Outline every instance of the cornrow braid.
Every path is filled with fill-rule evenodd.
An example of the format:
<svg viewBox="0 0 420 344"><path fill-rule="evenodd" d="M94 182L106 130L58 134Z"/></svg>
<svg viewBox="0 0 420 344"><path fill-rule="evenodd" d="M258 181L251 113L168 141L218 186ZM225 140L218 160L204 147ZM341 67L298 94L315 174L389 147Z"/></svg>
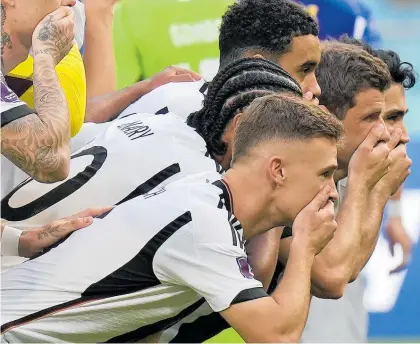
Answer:
<svg viewBox="0 0 420 344"><path fill-rule="evenodd" d="M205 98L202 109L190 115L187 120L188 125L194 127L199 134L205 139L209 153L216 155L222 155L226 154L227 146L221 139L226 127L236 114L242 111L255 99L264 96L282 91L287 91L299 96L303 96L300 87L290 75L277 65L267 60L259 58L246 58L235 61L220 71L209 85L208 92Z"/></svg>

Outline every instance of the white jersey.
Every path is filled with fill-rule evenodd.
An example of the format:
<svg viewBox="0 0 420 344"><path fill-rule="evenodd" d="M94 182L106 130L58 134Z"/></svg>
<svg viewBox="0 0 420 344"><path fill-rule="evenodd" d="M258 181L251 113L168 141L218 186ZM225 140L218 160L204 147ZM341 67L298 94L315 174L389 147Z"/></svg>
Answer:
<svg viewBox="0 0 420 344"><path fill-rule="evenodd" d="M1 85L1 97L0 101L1 115L1 127L2 127L18 119L33 113L34 111L29 108L26 103L22 102L18 97L8 86L2 73L0 71ZM2 197L12 190L14 186L15 186L22 181L27 178L27 175L4 156L2 154L1 161L1 197Z"/></svg>
<svg viewBox="0 0 420 344"><path fill-rule="evenodd" d="M159 87L135 101L119 114L119 118L136 113L146 113L160 115L166 114L170 112L176 114L185 120L190 114L199 110L202 108L204 97L207 91L208 83L203 80L195 82L190 82L170 83ZM104 123L84 123L78 134L71 140L72 144L72 153L91 141L113 122L106 122Z"/></svg>
<svg viewBox="0 0 420 344"><path fill-rule="evenodd" d="M45 184L29 179L18 186L1 201L2 218L8 221L15 227L27 229L40 227L51 222L93 207L115 205L165 185L184 176L205 171L222 171L220 165L210 158L203 138L175 114L170 113L160 116L149 114L135 114L115 120L99 135L90 143L72 155L69 177L65 181L51 184ZM2 262L2 270L12 265L20 262L24 259L3 257Z"/></svg>
<svg viewBox="0 0 420 344"><path fill-rule="evenodd" d="M120 116L124 116L131 113L145 112L146 113L164 114L170 112L176 113L177 115L186 120L190 114L199 110L202 109L204 97L207 91L208 83L203 80L202 81L175 83L170 83L159 87L137 100L123 111Z"/></svg>
<svg viewBox="0 0 420 344"><path fill-rule="evenodd" d="M76 232L53 248L39 256L7 271L2 277L2 336L8 342L134 342L145 340L161 341L160 332L188 316L206 302L214 312L220 312L235 304L267 296L260 282L255 280L245 253L242 227L234 215L233 204L230 191L217 172L206 172L185 178L169 185L157 192L148 193L121 204L100 219L96 219L88 229Z"/></svg>

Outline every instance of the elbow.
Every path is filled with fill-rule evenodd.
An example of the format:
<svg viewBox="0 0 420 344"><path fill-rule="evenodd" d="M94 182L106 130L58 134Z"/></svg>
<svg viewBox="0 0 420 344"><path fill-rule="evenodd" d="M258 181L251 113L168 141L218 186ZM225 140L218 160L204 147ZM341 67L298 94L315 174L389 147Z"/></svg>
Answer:
<svg viewBox="0 0 420 344"><path fill-rule="evenodd" d="M46 163L38 162L38 168L33 177L36 181L43 183L52 183L59 182L65 180L69 176L70 168L70 147L63 148L58 150L54 157L50 157L49 162Z"/></svg>
<svg viewBox="0 0 420 344"><path fill-rule="evenodd" d="M314 279L313 277L312 281L311 292L313 296L324 299L332 299L336 300L341 298L347 285L349 281L347 277L337 272L330 272L327 274L325 274Z"/></svg>

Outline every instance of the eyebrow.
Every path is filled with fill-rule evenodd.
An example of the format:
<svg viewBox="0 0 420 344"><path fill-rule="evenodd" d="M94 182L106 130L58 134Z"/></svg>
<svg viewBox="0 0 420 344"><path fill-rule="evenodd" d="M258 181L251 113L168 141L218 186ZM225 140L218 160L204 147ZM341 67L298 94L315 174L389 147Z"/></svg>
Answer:
<svg viewBox="0 0 420 344"><path fill-rule="evenodd" d="M316 67L318 64L318 62L314 61L308 61L304 63L301 66L302 70L304 68L316 68Z"/></svg>
<svg viewBox="0 0 420 344"><path fill-rule="evenodd" d="M324 173L331 170L335 170L339 167L338 166L337 164L332 164L324 168L320 171L320 174Z"/></svg>
<svg viewBox="0 0 420 344"><path fill-rule="evenodd" d="M386 116L398 114L406 115L409 111L409 109L403 110L396 109L392 109L384 113L385 117Z"/></svg>

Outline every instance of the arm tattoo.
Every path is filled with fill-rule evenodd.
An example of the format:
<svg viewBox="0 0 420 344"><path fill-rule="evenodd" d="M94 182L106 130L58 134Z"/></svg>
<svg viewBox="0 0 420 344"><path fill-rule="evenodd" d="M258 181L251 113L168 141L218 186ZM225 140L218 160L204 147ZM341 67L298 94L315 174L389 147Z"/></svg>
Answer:
<svg viewBox="0 0 420 344"><path fill-rule="evenodd" d="M1 4L1 62L2 66L4 65L3 60L4 48L6 47L9 49L13 48L12 47L12 42L8 33L4 31L4 26L6 19L6 13L5 8L3 4Z"/></svg>
<svg viewBox="0 0 420 344"><path fill-rule="evenodd" d="M34 90L36 114L29 115L14 121L3 127L1 131L2 135L1 146L2 153L17 166L35 179L42 182L53 182L63 179L67 173L70 156L70 139L69 116L66 99L59 83L51 58L40 56L34 62ZM63 165L65 168L63 173Z"/></svg>

